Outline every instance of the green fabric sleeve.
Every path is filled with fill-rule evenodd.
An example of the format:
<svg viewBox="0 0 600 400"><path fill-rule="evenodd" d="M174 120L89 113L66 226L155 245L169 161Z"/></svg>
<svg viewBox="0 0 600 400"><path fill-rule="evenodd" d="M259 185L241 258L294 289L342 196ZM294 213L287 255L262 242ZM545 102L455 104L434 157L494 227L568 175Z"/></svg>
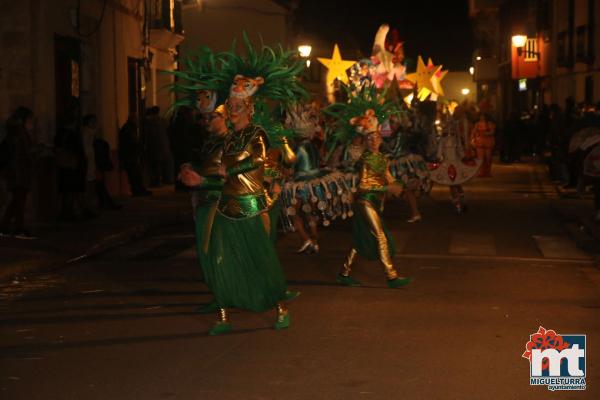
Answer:
<svg viewBox="0 0 600 400"><path fill-rule="evenodd" d="M258 166L254 161L252 158L249 158L244 160L232 167L226 169L228 170L226 171L228 175L234 175L239 174L253 170L257 168L258 168Z"/></svg>
<svg viewBox="0 0 600 400"><path fill-rule="evenodd" d="M216 189L220 189L223 187L224 179L220 177L208 176L203 178L204 179L201 184L196 186L195 189L212 190Z"/></svg>

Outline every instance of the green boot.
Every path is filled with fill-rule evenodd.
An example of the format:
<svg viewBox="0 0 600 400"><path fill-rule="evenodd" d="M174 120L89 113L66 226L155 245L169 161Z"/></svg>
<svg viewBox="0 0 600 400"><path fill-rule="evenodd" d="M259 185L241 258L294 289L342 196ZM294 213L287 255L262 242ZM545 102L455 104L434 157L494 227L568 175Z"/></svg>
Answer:
<svg viewBox="0 0 600 400"><path fill-rule="evenodd" d="M230 323L226 322L219 321L207 332L211 336L215 336L230 333L232 330L232 326Z"/></svg>
<svg viewBox="0 0 600 400"><path fill-rule="evenodd" d="M386 281L389 288L399 288L407 285L413 280L410 278L399 277L391 280Z"/></svg>
<svg viewBox="0 0 600 400"><path fill-rule="evenodd" d="M291 315L287 314L280 317L278 317L276 322L274 325L274 329L279 330L283 329L287 329L290 325L290 316Z"/></svg>
<svg viewBox="0 0 600 400"><path fill-rule="evenodd" d="M344 286L355 287L361 286L361 283L358 281L349 276L346 276L339 274L336 279L337 283Z"/></svg>
<svg viewBox="0 0 600 400"><path fill-rule="evenodd" d="M277 330L285 329L289 328L290 324L290 316L288 311L286 307L283 303L279 303L277 306L277 318L273 328Z"/></svg>

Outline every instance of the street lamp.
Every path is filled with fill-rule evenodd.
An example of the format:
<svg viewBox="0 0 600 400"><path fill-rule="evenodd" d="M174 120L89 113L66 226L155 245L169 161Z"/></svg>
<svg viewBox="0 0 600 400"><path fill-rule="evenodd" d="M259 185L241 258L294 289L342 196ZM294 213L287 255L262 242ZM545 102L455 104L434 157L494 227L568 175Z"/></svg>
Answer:
<svg viewBox="0 0 600 400"><path fill-rule="evenodd" d="M298 51L300 55L303 58L309 58L312 50L312 46L308 45L301 45L299 46L298 47Z"/></svg>
<svg viewBox="0 0 600 400"><path fill-rule="evenodd" d="M301 57L306 59L306 64L307 68L309 68L311 63L311 61L309 58L312 50L312 46L308 45L300 45L299 47L298 45L298 50L299 54Z"/></svg>
<svg viewBox="0 0 600 400"><path fill-rule="evenodd" d="M527 36L523 35L514 35L511 40L514 47L519 48L521 48L525 46L527 40Z"/></svg>
<svg viewBox="0 0 600 400"><path fill-rule="evenodd" d="M461 93L465 96L467 96L470 92L471 91L467 88L463 88L461 91Z"/></svg>
<svg viewBox="0 0 600 400"><path fill-rule="evenodd" d="M515 35L511 37L512 44L517 50L517 55L520 57L522 54L523 48L525 45L527 41L527 36L523 35Z"/></svg>
<svg viewBox="0 0 600 400"><path fill-rule="evenodd" d="M469 71L470 75L474 75L474 72L475 70L473 66L472 65L469 69Z"/></svg>

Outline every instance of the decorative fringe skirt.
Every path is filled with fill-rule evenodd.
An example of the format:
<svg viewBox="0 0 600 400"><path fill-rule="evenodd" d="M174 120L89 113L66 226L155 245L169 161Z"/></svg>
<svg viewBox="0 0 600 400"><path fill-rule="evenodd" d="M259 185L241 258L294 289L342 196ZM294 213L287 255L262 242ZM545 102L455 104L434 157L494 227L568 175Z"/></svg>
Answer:
<svg viewBox="0 0 600 400"><path fill-rule="evenodd" d="M266 230L261 213L252 217L240 219L233 219L223 215L217 211L213 221L208 246L208 253L200 256L207 285L212 290L219 308L238 308L258 312L262 312L273 308L284 299L286 288L286 282L282 268L269 234Z"/></svg>

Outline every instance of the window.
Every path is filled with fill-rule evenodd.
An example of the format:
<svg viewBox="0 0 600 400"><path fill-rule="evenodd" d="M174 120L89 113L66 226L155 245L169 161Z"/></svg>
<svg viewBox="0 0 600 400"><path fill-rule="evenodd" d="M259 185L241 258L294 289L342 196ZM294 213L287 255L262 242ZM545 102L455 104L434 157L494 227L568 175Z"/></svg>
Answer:
<svg viewBox="0 0 600 400"><path fill-rule="evenodd" d="M525 50L525 61L538 61L538 57L539 53L538 48L538 43L537 38L528 38L526 42L524 52Z"/></svg>

